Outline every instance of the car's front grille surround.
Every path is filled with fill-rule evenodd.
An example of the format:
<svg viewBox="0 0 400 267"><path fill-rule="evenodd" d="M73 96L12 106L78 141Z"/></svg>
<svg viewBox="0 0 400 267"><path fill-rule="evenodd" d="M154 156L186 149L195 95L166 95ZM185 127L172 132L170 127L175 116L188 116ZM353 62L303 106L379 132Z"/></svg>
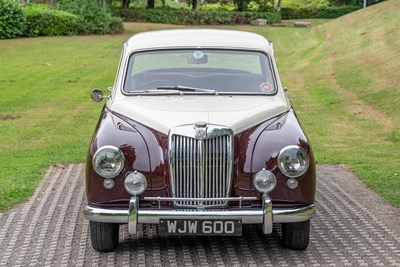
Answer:
<svg viewBox="0 0 400 267"><path fill-rule="evenodd" d="M207 207L222 207L226 205L228 201L214 200L211 198L219 198L228 197L230 193L232 172L233 140L233 134L230 129L222 126L210 125L204 126L205 134L200 138L196 136L196 127L192 125L186 125L174 128L170 133L169 140L169 152L171 191L173 197L182 198L206 198L211 200L204 201L178 200L174 201L174 205L178 207L204 208Z"/></svg>

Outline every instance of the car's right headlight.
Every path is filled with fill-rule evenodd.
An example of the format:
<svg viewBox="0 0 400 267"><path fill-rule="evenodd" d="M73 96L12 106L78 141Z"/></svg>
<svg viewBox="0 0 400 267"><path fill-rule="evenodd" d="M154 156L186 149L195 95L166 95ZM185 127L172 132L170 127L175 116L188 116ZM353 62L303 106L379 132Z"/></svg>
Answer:
<svg viewBox="0 0 400 267"><path fill-rule="evenodd" d="M292 145L293 146L288 146L282 149L279 154L277 159L278 167L282 172L285 176L292 178L296 178L304 174L307 170L309 166L309 157L307 153L304 148L298 146Z"/></svg>
<svg viewBox="0 0 400 267"><path fill-rule="evenodd" d="M93 167L97 174L105 178L113 178L119 174L123 170L124 166L124 162L125 158L121 150L114 146L104 146L99 149L95 152L93 159Z"/></svg>

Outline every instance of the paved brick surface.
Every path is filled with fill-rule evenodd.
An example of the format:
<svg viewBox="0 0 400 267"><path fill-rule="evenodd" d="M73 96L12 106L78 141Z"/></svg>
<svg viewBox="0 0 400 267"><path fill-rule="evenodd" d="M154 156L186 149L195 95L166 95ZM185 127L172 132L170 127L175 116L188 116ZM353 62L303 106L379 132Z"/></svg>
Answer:
<svg viewBox="0 0 400 267"><path fill-rule="evenodd" d="M360 181L342 166L318 165L317 215L311 222L311 240L309 248L305 251L294 251L283 248L280 243L280 227L275 225L273 235L264 236L259 226L244 226L242 237L185 237L167 238L158 236L156 226L141 226L137 237L129 236L126 225L120 230L120 244L116 251L111 253L97 253L91 249L88 228L88 222L83 219L82 208L85 204L84 187L84 164L58 165L49 168L40 186L28 202L5 213L0 213L0 266L232 266L400 266L400 218L399 211L389 206L373 192L365 188Z"/></svg>

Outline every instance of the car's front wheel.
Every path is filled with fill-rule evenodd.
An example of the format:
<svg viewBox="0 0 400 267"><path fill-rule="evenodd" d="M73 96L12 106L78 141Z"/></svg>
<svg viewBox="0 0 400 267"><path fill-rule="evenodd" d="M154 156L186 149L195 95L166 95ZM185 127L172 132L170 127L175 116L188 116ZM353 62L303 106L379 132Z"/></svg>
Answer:
<svg viewBox="0 0 400 267"><path fill-rule="evenodd" d="M282 230L282 242L284 247L296 250L305 250L308 246L309 242L310 226L310 222L309 220L304 222L288 223L283 223L281 224Z"/></svg>
<svg viewBox="0 0 400 267"><path fill-rule="evenodd" d="M117 246L119 241L119 225L111 223L103 223L90 221L90 229L91 243L94 250L101 252L106 252L114 250Z"/></svg>

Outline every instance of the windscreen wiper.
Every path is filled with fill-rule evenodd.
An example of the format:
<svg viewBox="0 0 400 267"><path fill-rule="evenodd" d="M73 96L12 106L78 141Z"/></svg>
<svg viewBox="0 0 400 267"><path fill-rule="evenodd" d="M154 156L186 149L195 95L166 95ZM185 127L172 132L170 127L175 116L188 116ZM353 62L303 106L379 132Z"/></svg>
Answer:
<svg viewBox="0 0 400 267"><path fill-rule="evenodd" d="M151 89L141 90L136 90L128 91L129 94L142 94L146 93L163 94L175 94L182 95L184 94L183 91L174 89L162 89L155 88Z"/></svg>
<svg viewBox="0 0 400 267"><path fill-rule="evenodd" d="M209 93L213 94L218 95L218 91L217 90L201 88L191 87L187 86L175 85L173 86L159 86L154 89L159 90L176 90L184 92L198 92Z"/></svg>
<svg viewBox="0 0 400 267"><path fill-rule="evenodd" d="M219 92L217 90L201 88L198 88L186 86L177 85L171 86L167 85L169 86L159 86L151 89L141 90L134 90L127 92L130 93L139 94L144 93L165 94L175 94L184 95L185 92L191 92L196 93L196 92L204 94L211 94L218 95Z"/></svg>

